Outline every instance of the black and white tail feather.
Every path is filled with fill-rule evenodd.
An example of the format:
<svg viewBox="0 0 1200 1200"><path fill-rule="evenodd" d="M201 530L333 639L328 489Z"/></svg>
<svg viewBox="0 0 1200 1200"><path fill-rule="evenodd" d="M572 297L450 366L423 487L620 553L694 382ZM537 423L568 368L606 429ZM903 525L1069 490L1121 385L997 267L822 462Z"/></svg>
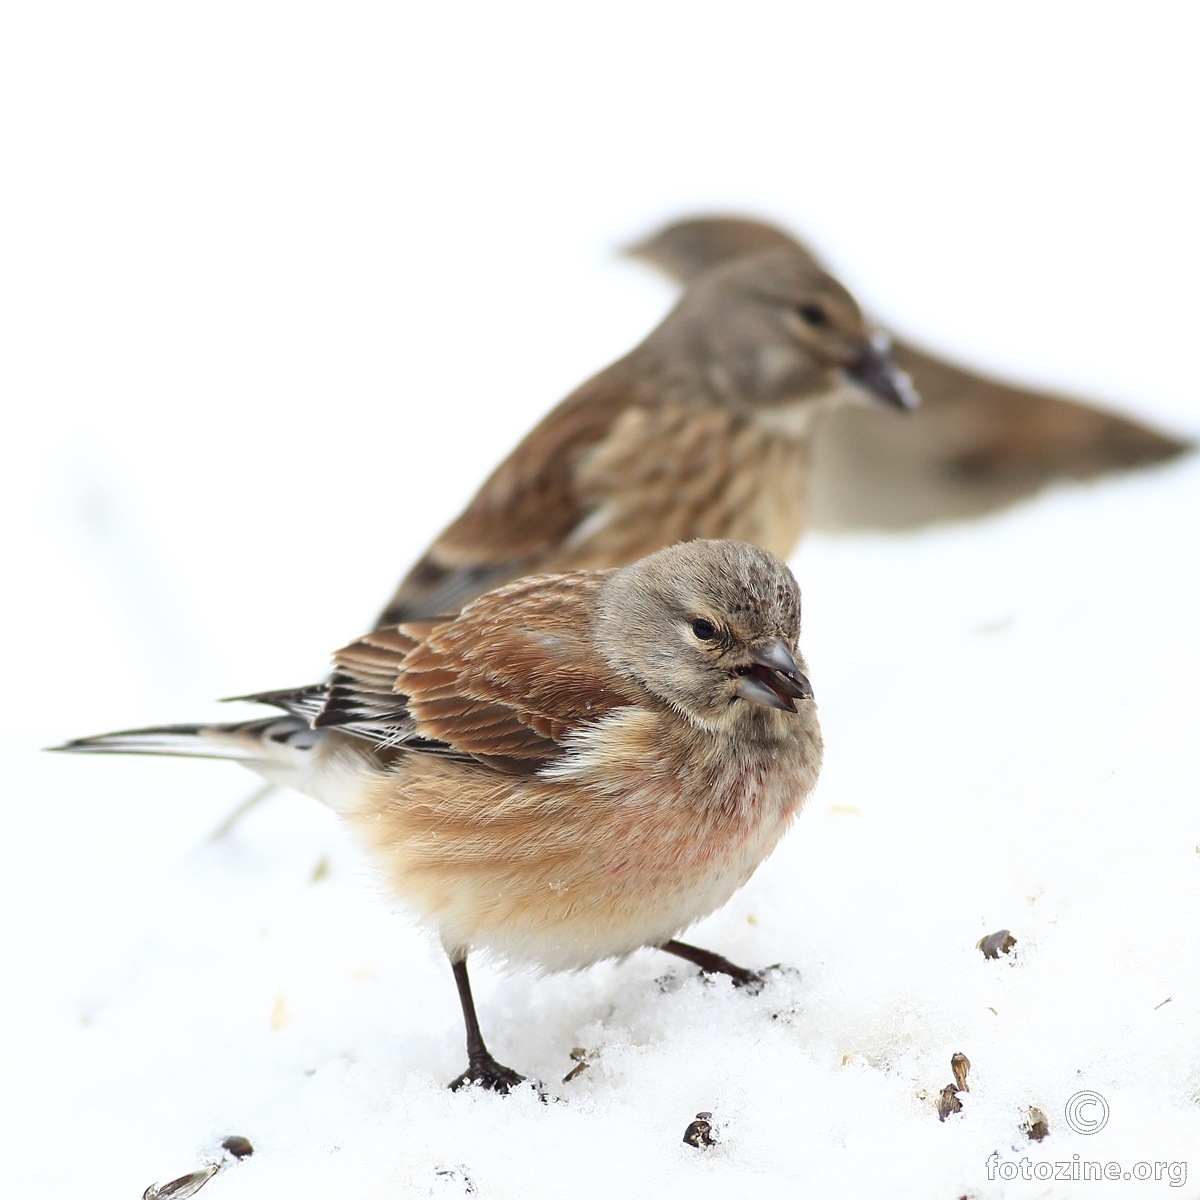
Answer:
<svg viewBox="0 0 1200 1200"><path fill-rule="evenodd" d="M284 716L224 724L178 724L129 730L71 740L51 750L81 753L137 754L216 759L244 762L248 765L272 758L271 745L298 751L311 751L320 735L303 717Z"/></svg>
<svg viewBox="0 0 1200 1200"><path fill-rule="evenodd" d="M324 705L325 685L236 698L281 708L284 714L225 724L177 724L122 731L72 740L52 749L75 753L155 755L229 760L240 764L273 784L289 787L315 797L336 810L341 808L349 781L365 769L386 769L363 739L336 736L336 730L315 729L312 723Z"/></svg>
<svg viewBox="0 0 1200 1200"><path fill-rule="evenodd" d="M401 697L378 683L379 692L350 686L350 678L336 671L329 683L231 698L281 709L285 715L221 724L175 724L122 731L72 740L51 749L71 753L150 755L215 759L237 762L271 783L305 792L340 812L352 781L364 772L386 773L397 749L467 758L443 743L419 736Z"/></svg>

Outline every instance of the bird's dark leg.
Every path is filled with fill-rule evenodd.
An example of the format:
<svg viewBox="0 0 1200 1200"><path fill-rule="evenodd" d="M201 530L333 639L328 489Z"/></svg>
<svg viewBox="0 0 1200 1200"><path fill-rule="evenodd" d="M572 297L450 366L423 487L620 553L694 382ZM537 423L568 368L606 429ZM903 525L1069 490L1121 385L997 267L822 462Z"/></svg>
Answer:
<svg viewBox="0 0 1200 1200"><path fill-rule="evenodd" d="M722 974L731 978L736 986L759 990L765 981L763 973L751 971L736 965L718 954L675 940L670 940L657 948L696 964L704 973Z"/></svg>
<svg viewBox="0 0 1200 1200"><path fill-rule="evenodd" d="M497 1062L486 1048L479 1026L468 977L465 956L451 963L458 989L465 1025L469 1068L449 1085L452 1091L478 1082L486 1089L504 1094L524 1081L524 1077Z"/></svg>

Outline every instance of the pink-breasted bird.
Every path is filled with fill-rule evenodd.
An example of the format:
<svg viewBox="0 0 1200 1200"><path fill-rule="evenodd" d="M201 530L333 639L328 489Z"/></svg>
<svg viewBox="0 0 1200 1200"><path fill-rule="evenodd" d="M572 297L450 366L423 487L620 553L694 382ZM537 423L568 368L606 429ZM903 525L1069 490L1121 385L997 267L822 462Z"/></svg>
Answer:
<svg viewBox="0 0 1200 1200"><path fill-rule="evenodd" d="M727 539L674 545L622 568L527 577L478 597L458 615L378 629L336 653L332 679L309 688L247 697L283 710L281 715L230 724L167 726L79 739L59 748L73 752L162 754L235 760L266 779L311 795L334 809L369 851L396 899L439 936L454 969L466 1028L468 1069L454 1081L506 1091L523 1078L491 1057L480 1031L467 974L467 955L479 952L545 970L569 970L655 946L746 985L758 977L718 955L678 941L676 935L726 902L778 843L816 782L822 747L812 692L799 651L800 593L789 568L764 549Z"/></svg>

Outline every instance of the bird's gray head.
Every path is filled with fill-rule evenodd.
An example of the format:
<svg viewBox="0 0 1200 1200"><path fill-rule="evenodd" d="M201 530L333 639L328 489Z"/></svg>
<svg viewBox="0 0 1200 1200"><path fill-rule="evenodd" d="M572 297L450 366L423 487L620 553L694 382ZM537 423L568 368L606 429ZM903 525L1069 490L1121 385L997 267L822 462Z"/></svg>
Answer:
<svg viewBox="0 0 1200 1200"><path fill-rule="evenodd" d="M749 721L761 724L811 708L812 693L797 646L800 623L800 590L787 566L766 550L733 540L699 540L670 546L612 573L600 595L595 625L596 642L611 668L636 681L701 727L712 730L738 728Z"/></svg>
<svg viewBox="0 0 1200 1200"><path fill-rule="evenodd" d="M647 343L647 349L660 351L673 360L689 362L699 374L697 382L720 402L748 406L767 406L808 399L815 400L855 392L899 408L914 407L917 399L906 377L893 363L886 337L871 330L850 292L818 267L809 254L799 246L779 246L731 259L698 276Z"/></svg>

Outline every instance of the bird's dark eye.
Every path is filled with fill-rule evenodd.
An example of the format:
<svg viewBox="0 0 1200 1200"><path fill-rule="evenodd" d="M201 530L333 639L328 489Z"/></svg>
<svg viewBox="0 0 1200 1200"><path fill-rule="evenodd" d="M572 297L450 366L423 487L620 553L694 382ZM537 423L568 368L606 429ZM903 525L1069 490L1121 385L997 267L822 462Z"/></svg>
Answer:
<svg viewBox="0 0 1200 1200"><path fill-rule="evenodd" d="M797 311L801 318L809 325L815 328L821 328L828 325L829 319L824 309L819 304L808 303L797 306Z"/></svg>
<svg viewBox="0 0 1200 1200"><path fill-rule="evenodd" d="M691 629L696 638L703 641L709 641L716 637L716 630L713 624L706 620L702 619L697 619L692 622Z"/></svg>

